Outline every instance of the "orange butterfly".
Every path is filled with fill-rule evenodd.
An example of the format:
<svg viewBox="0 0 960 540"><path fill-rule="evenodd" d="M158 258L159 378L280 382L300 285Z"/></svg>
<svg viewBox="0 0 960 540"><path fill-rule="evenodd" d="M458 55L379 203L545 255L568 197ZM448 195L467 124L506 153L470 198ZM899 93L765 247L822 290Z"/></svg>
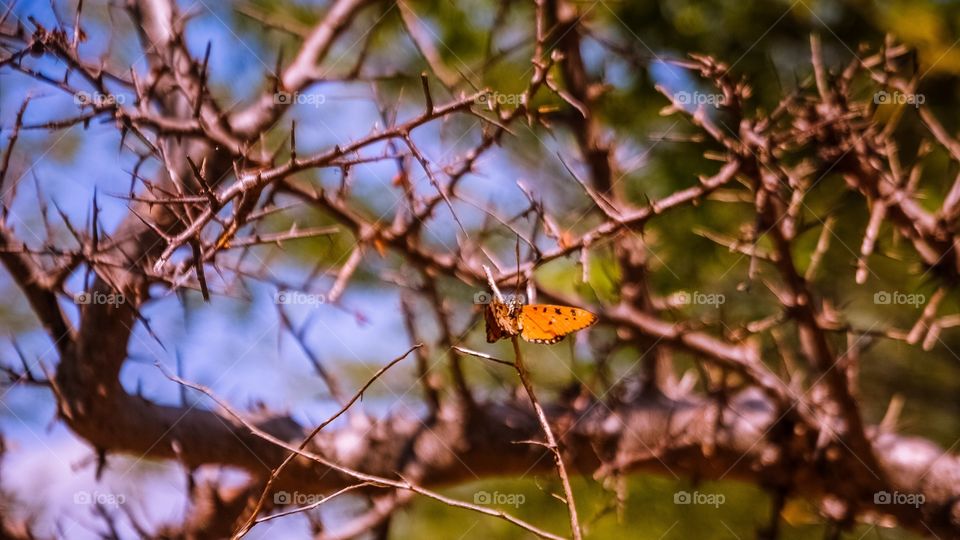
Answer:
<svg viewBox="0 0 960 540"><path fill-rule="evenodd" d="M559 342L567 335L590 326L597 322L597 316L587 310L566 306L543 304L522 305L518 302L505 303L494 299L486 306L485 313L487 343L492 343L504 338L519 335L528 342L544 344L553 344Z"/></svg>

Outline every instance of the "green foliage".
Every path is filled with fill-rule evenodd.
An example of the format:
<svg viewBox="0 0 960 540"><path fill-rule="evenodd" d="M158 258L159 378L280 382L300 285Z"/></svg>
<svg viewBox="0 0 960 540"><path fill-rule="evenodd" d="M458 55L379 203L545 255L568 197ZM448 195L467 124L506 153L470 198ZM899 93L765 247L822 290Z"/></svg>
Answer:
<svg viewBox="0 0 960 540"><path fill-rule="evenodd" d="M660 540L664 538L695 538L723 540L755 537L756 531L768 525L770 498L765 492L753 486L734 481L712 482L694 486L685 480L639 474L630 476L625 482L624 495L619 503L616 490L599 488L597 483L576 479L573 483L586 538L629 538L641 540ZM553 476L531 475L523 479L505 478L486 480L445 490L447 495L470 502L501 501L490 506L542 527L555 534L567 535L568 525L565 506L551 494L561 492ZM451 508L431 500L421 499L405 512L398 513L392 522L392 535L397 538L446 538L452 536L466 540L494 538L511 539L531 538L530 534L502 520ZM826 527L814 520L815 514L802 504L793 503L784 510L787 522L782 524L782 539L787 540L822 539ZM919 537L901 531L860 526L842 536L848 538L914 539ZM698 501L698 504L679 504L675 501Z"/></svg>

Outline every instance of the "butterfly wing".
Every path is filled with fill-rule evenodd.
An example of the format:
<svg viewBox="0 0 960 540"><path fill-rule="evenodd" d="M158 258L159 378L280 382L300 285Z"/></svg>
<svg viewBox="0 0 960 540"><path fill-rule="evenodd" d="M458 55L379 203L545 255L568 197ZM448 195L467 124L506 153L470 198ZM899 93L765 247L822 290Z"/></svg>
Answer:
<svg viewBox="0 0 960 540"><path fill-rule="evenodd" d="M488 343L493 343L507 336L504 330L498 321L492 305L488 304L484 309L484 315L486 326L486 339Z"/></svg>
<svg viewBox="0 0 960 540"><path fill-rule="evenodd" d="M598 320L595 314L583 309L566 306L543 304L523 305L521 313L521 336L524 340L535 343L552 344L559 342L567 335L590 326Z"/></svg>

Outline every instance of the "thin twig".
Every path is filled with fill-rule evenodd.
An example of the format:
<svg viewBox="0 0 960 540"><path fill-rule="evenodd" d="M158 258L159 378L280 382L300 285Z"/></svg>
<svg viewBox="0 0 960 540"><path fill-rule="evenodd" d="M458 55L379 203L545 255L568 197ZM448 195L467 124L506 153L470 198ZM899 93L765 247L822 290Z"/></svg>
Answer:
<svg viewBox="0 0 960 540"><path fill-rule="evenodd" d="M306 447L319 432L350 408L377 379L390 368L405 358L413 351L421 348L422 344L418 343L401 355L382 367L335 413L311 431L296 449L301 450ZM272 471L255 506L248 519L236 534L235 538L242 537L255 524L253 520L255 519L263 505L273 484L287 465L293 460L297 453L291 452L280 465ZM366 485L371 485L367 481Z"/></svg>

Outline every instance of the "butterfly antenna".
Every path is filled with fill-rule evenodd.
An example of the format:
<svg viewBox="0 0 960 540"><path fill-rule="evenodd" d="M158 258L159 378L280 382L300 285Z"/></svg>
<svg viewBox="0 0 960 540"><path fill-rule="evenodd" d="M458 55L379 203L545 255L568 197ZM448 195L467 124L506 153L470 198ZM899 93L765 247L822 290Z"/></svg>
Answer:
<svg viewBox="0 0 960 540"><path fill-rule="evenodd" d="M520 237L518 233L516 236L515 250L516 268L517 268L516 275L516 279L515 294L514 299L519 298L519 291L521 290L520 283Z"/></svg>

